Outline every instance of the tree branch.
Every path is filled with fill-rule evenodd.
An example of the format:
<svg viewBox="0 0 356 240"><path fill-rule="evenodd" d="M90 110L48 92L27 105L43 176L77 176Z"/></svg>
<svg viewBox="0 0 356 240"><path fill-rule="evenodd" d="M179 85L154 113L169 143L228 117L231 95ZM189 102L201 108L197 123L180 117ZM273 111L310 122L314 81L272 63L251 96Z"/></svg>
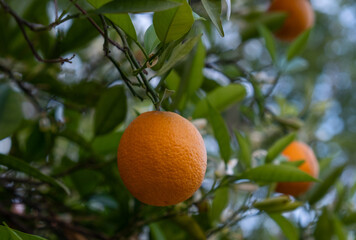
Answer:
<svg viewBox="0 0 356 240"><path fill-rule="evenodd" d="M21 31L27 43L36 59L41 62L50 63L61 63L63 64L65 62L72 63L71 61L75 56L74 54L71 58L67 58L47 59L43 59L37 52L35 48L29 38L24 28L24 21L10 8L4 0L0 0L0 4L4 9L7 12L14 17L15 20L20 28Z"/></svg>

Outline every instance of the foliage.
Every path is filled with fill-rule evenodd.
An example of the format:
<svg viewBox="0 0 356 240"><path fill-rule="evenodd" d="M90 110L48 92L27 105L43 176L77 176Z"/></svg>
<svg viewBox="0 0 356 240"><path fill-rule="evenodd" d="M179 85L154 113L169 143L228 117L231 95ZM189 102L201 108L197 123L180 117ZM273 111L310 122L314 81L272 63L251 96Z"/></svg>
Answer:
<svg viewBox="0 0 356 240"><path fill-rule="evenodd" d="M0 0L0 222L0 239L162 239L335 239L355 238L356 210L355 202L356 186L352 158L356 153L352 140L355 136L354 93L354 37L346 20L336 21L332 13L319 6L315 28L302 34L293 43L284 43L274 39L273 32L285 21L286 13L265 13L269 1L167 0L100 0ZM139 114L154 109L176 112L193 122L203 135L208 153L208 169L202 186L191 199L171 207L155 207L146 205L133 198L124 186L117 169L117 149L122 133L130 122ZM295 138L309 143L319 157L321 169L321 179L315 179L298 169L298 164L285 164L280 153ZM274 189L278 181L315 181L314 188L305 195L297 199L275 193ZM355 18L355 4L349 0L338 7Z"/></svg>

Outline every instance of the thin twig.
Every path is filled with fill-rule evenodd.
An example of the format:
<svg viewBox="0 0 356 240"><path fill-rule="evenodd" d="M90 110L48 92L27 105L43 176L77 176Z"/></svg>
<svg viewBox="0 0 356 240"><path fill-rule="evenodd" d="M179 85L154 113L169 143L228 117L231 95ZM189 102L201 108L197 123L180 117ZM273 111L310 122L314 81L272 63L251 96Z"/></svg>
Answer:
<svg viewBox="0 0 356 240"><path fill-rule="evenodd" d="M68 0L73 3L76 8L86 16L88 20L97 30L103 37L105 37L105 33L104 32L96 23L87 13L84 9L79 6L74 0ZM119 45L118 43L113 40L109 38L106 39L113 45L120 50L124 52L124 48Z"/></svg>
<svg viewBox="0 0 356 240"><path fill-rule="evenodd" d="M115 24L112 21L111 23L114 28L120 36L123 42L124 47L124 51L128 54L128 58L132 61L136 68L135 70L140 69L141 67L134 56L132 51L131 50L124 34L121 29L117 28ZM153 88L147 79L144 73L140 72L139 74L146 88L146 91L147 95L152 101L156 108L159 107L155 104L159 103L159 99L158 95Z"/></svg>
<svg viewBox="0 0 356 240"><path fill-rule="evenodd" d="M65 62L72 63L71 61L75 56L74 54L71 58L67 58L47 59L43 59L37 52L29 38L24 28L22 19L10 8L4 0L0 0L0 4L4 9L7 12L12 15L20 28L21 31L23 35L33 54L38 61L48 63L61 63L63 64Z"/></svg>
<svg viewBox="0 0 356 240"><path fill-rule="evenodd" d="M58 5L57 0L54 0L55 12L55 21L59 20L58 19Z"/></svg>

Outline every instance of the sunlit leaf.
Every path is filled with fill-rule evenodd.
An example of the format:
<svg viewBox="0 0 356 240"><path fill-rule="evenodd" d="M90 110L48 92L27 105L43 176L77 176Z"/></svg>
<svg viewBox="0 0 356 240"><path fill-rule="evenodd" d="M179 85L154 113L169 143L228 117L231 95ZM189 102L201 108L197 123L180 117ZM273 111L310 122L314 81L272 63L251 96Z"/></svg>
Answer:
<svg viewBox="0 0 356 240"><path fill-rule="evenodd" d="M245 89L242 85L236 84L231 84L226 86L217 88L207 94L206 98L202 99L196 106L193 116L195 118L197 118L205 116L208 114L208 107L207 102L209 101L213 107L217 109L218 111L222 111L229 106L235 103L240 101L244 98L246 94L246 90Z"/></svg>
<svg viewBox="0 0 356 240"><path fill-rule="evenodd" d="M171 55L168 60L163 66L156 74L157 75L161 75L165 73L170 70L173 66L185 57L190 52L200 39L201 35L196 36L196 37L189 39L175 47Z"/></svg>
<svg viewBox="0 0 356 240"><path fill-rule="evenodd" d="M252 181L268 183L277 182L306 182L313 181L311 182L318 181L307 173L295 167L287 165L279 165L267 164L254 168L250 169L238 176L243 179L248 179Z"/></svg>
<svg viewBox="0 0 356 240"><path fill-rule="evenodd" d="M187 1L183 0L181 5L175 8L163 11L157 12L153 15L153 23L155 31L158 37L161 42L165 43L180 39L182 37L189 31L194 22L194 19L191 8Z"/></svg>

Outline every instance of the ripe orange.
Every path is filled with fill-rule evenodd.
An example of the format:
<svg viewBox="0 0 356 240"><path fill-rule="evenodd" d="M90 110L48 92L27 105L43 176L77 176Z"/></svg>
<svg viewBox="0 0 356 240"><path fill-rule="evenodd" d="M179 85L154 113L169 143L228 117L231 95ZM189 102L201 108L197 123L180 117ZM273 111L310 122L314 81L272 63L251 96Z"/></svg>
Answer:
<svg viewBox="0 0 356 240"><path fill-rule="evenodd" d="M298 161L302 160L306 161L298 168L311 175L312 177L317 178L319 174L319 165L313 151L309 146L302 142L294 141L283 150L282 154L287 157L289 161ZM306 192L312 186L312 182L282 182L277 184L276 191L282 193L292 195L296 197Z"/></svg>
<svg viewBox="0 0 356 240"><path fill-rule="evenodd" d="M297 36L306 30L312 27L314 23L314 12L310 3L308 0L273 0L268 10L270 12L286 12L288 15L286 19L281 28L276 31L275 35L280 39L286 41L290 41L294 40Z"/></svg>
<svg viewBox="0 0 356 240"><path fill-rule="evenodd" d="M123 134L118 149L118 167L120 175L125 185L132 195L142 202L156 206L166 206L176 204L190 198L200 186L204 178L207 162L207 155L205 145L202 137L194 125L184 118L177 114L172 112L153 111L140 114L127 128Z"/></svg>

